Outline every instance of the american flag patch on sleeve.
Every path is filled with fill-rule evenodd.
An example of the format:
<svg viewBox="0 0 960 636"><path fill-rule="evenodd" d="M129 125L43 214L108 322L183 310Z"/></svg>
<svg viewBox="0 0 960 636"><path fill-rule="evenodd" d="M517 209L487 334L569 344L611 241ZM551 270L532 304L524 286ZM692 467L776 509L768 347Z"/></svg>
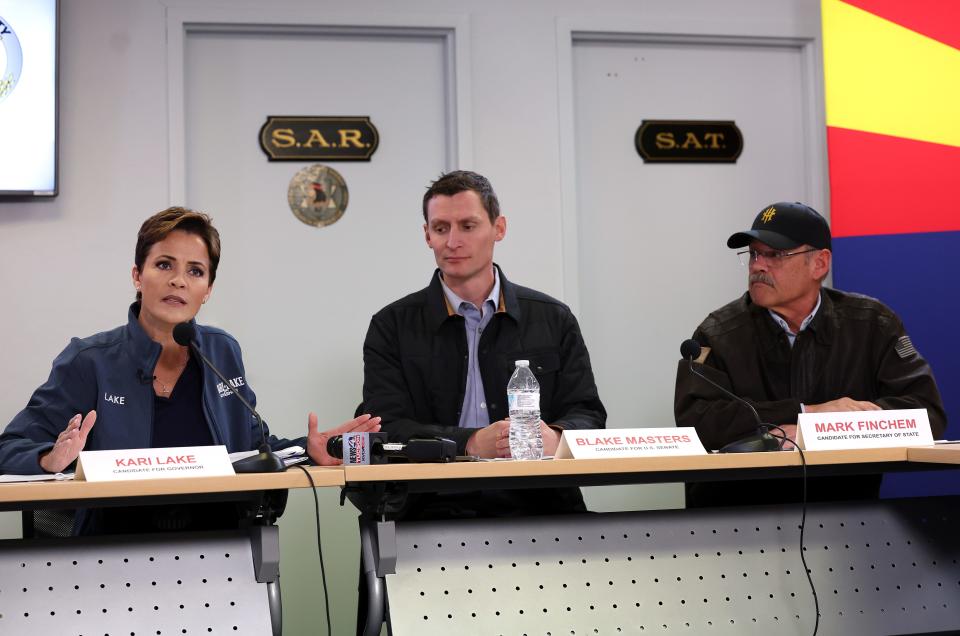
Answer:
<svg viewBox="0 0 960 636"><path fill-rule="evenodd" d="M897 353L903 360L917 354L917 352L909 336L905 335L899 338L895 347Z"/></svg>

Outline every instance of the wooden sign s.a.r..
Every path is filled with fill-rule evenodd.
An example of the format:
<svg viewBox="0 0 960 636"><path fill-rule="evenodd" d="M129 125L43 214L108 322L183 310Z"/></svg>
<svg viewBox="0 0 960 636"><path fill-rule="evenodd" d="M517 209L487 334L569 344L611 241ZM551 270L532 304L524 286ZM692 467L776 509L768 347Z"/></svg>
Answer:
<svg viewBox="0 0 960 636"><path fill-rule="evenodd" d="M379 133L368 116L343 117L321 116L268 116L259 133L260 146L271 161L369 161L379 145Z"/></svg>

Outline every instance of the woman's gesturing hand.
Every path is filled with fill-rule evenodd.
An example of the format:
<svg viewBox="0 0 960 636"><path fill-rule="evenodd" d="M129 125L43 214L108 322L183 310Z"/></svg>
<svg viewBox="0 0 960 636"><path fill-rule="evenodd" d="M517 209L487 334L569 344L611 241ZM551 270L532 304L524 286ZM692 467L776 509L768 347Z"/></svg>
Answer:
<svg viewBox="0 0 960 636"><path fill-rule="evenodd" d="M343 460L331 456L327 450L327 440L331 437L349 432L376 432L380 430L381 417L375 417L365 414L344 423L337 427L321 432L318 427L318 418L312 411L308 416L308 445L307 452L310 457L317 465L328 466L341 464Z"/></svg>
<svg viewBox="0 0 960 636"><path fill-rule="evenodd" d="M64 431L60 433L52 449L42 455L39 460L40 465L46 472L53 473L61 472L74 462L85 446L88 435L96 420L96 411L92 410L81 420L81 413L77 414L70 419Z"/></svg>

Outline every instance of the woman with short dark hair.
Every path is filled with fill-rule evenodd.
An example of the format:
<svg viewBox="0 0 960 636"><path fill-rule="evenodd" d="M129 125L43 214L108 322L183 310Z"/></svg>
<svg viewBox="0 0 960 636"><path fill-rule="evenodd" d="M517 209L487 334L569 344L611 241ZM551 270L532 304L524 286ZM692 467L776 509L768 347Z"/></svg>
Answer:
<svg viewBox="0 0 960 636"><path fill-rule="evenodd" d="M189 348L175 342L172 329L181 322L193 322L202 305L210 298L220 258L220 238L208 215L175 206L146 219L139 231L131 277L137 296L129 311L126 325L85 338L74 338L54 362L49 380L35 391L25 409L18 413L0 436L0 473L28 474L65 471L84 450L213 445L225 445L229 453L257 449L262 436L257 421L231 393L239 392L253 405L256 397L247 383L239 345L226 331L196 324L196 346L230 381L225 384L193 356ZM307 451L313 461L324 466L340 463L326 452L327 437L345 432L379 430L379 418L363 415L327 432L318 431L316 414L308 415ZM304 440L284 441L271 436L270 444L275 450Z"/></svg>

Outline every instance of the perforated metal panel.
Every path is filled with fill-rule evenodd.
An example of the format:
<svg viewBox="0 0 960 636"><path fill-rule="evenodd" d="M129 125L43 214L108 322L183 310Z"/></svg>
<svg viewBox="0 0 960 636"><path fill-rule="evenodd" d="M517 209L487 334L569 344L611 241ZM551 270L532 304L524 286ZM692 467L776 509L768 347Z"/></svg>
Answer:
<svg viewBox="0 0 960 636"><path fill-rule="evenodd" d="M589 634L811 634L815 607L799 556L799 506L740 509L655 511L561 517L397 524L397 574L386 577L393 634L582 635ZM955 497L846 505L816 505L808 509L806 555L821 601L821 634L874 636L960 628L960 548Z"/></svg>
<svg viewBox="0 0 960 636"><path fill-rule="evenodd" d="M266 585L255 581L250 539L246 533L221 532L171 536L74 538L66 540L0 541L0 634L7 636L142 636L244 634L260 636L271 633Z"/></svg>

